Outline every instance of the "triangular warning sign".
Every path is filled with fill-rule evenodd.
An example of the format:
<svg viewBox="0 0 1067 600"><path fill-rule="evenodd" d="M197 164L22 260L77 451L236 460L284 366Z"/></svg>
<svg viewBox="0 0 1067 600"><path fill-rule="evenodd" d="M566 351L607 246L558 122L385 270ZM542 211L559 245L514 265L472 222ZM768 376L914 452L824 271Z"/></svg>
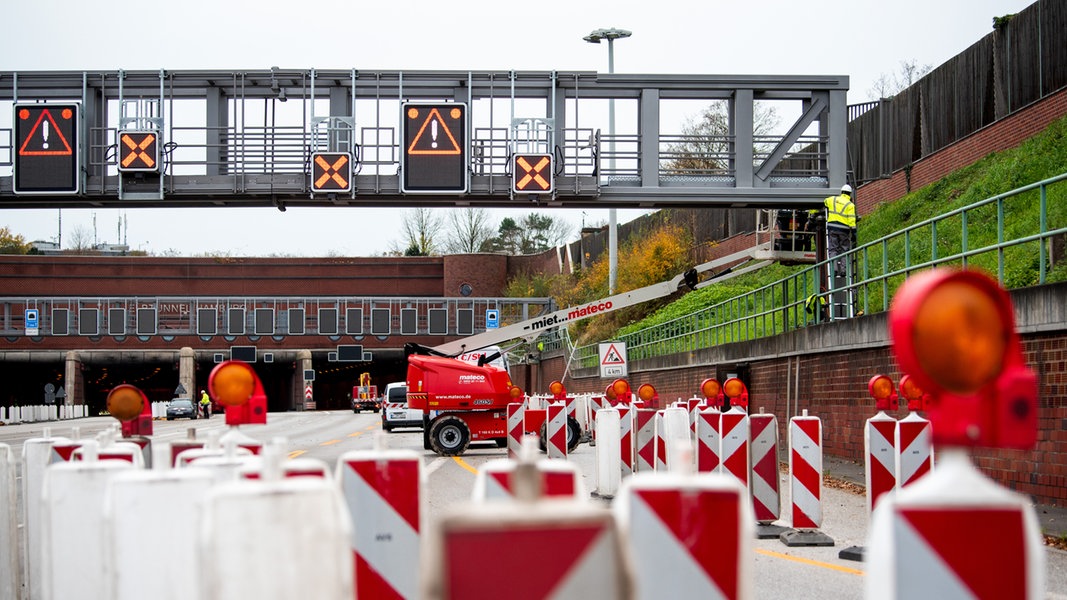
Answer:
<svg viewBox="0 0 1067 600"><path fill-rule="evenodd" d="M44 109L20 147L18 156L69 156L73 153L69 143L54 119L49 109Z"/></svg>
<svg viewBox="0 0 1067 600"><path fill-rule="evenodd" d="M601 363L603 365L623 365L625 362L617 348L612 343L609 347Z"/></svg>
<svg viewBox="0 0 1067 600"><path fill-rule="evenodd" d="M429 112L408 148L408 155L461 155L462 151L446 121L442 116L438 108L434 107ZM458 120L462 113L457 108L452 111L453 121Z"/></svg>

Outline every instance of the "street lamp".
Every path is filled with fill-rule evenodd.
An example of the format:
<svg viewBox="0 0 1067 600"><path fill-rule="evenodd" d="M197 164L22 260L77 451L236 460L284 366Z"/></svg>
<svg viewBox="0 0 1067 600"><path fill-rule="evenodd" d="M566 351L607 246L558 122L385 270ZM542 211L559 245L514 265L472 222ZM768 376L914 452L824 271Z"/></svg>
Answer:
<svg viewBox="0 0 1067 600"><path fill-rule="evenodd" d="M610 295L615 293L618 266L617 211L613 206L609 211L609 278L608 283ZM586 42L599 44L601 40L608 40L608 74L614 74L614 59L613 44L614 40L630 37L633 32L623 29L610 28L606 29L596 29L583 38ZM609 171L614 171L615 139L615 121L614 98L609 98L609 128L608 132L609 146Z"/></svg>

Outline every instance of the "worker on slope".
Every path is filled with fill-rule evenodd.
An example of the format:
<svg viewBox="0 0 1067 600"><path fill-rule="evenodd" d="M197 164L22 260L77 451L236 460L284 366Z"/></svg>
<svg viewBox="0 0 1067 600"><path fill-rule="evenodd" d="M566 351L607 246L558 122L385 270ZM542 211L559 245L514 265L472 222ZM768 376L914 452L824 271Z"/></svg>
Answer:
<svg viewBox="0 0 1067 600"><path fill-rule="evenodd" d="M856 213L855 206L851 198L853 190L850 185L846 184L842 186L840 195L827 197L823 202L826 209L827 247L827 257L833 266L835 276L842 277L846 275L846 267L844 259L834 259L852 250L853 238L856 227Z"/></svg>

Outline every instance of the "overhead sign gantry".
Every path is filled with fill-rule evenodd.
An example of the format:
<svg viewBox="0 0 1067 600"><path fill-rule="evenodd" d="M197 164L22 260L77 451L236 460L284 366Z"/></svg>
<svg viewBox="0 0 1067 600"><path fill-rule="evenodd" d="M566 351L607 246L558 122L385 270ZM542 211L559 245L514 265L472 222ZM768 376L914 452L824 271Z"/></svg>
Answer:
<svg viewBox="0 0 1067 600"><path fill-rule="evenodd" d="M545 71L369 71L272 68L268 70L191 71L0 72L0 102L10 102L15 110L12 130L0 130L0 208L240 206L463 206L509 208L517 204L570 208L811 207L846 182L847 76L678 75ZM715 103L724 107L722 132L693 134L674 121L681 105L698 112ZM772 135L755 135L758 103L791 104L783 129ZM615 128L609 127L604 100L617 104Z"/></svg>

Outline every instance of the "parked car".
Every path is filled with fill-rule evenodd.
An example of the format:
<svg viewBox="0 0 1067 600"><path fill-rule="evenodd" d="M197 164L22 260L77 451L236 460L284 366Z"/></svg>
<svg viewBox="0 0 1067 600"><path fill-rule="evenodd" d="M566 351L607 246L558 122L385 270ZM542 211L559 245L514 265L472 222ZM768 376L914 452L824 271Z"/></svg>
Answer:
<svg viewBox="0 0 1067 600"><path fill-rule="evenodd" d="M191 399L173 399L168 405L166 411L166 417L168 421L176 418L184 418L197 419L197 408L193 403Z"/></svg>
<svg viewBox="0 0 1067 600"><path fill-rule="evenodd" d="M407 403L407 386L405 382L395 382L387 385L382 406L382 429L388 432L397 427L416 427L421 428L423 424L423 411L409 409Z"/></svg>

